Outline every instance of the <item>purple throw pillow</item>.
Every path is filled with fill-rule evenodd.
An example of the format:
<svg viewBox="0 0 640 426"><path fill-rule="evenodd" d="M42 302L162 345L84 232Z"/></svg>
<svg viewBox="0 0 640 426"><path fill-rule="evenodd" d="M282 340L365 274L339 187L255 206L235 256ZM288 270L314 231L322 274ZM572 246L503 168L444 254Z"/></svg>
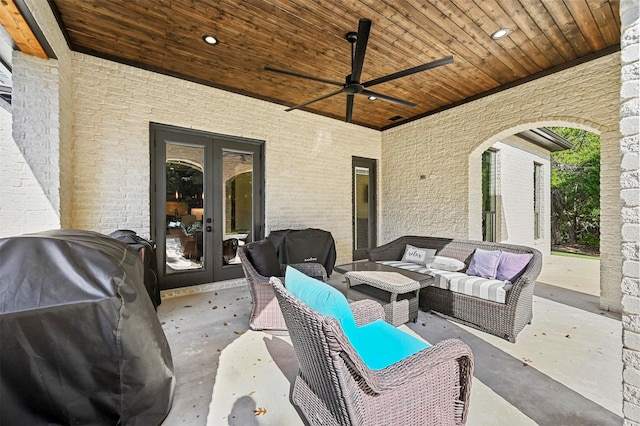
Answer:
<svg viewBox="0 0 640 426"><path fill-rule="evenodd" d="M514 281L518 279L534 255L529 253L519 254L507 252L503 252L499 262L497 271L496 278L502 280L507 280L513 283Z"/></svg>
<svg viewBox="0 0 640 426"><path fill-rule="evenodd" d="M497 274L498 264L502 253L500 250L492 251L485 250L478 248L475 251L466 274L491 279L495 279Z"/></svg>

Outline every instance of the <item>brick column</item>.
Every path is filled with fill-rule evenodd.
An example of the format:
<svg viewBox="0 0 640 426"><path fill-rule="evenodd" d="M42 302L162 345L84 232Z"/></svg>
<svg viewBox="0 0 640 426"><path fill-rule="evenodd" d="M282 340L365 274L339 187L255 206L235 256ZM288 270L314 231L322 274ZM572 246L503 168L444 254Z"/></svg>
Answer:
<svg viewBox="0 0 640 426"><path fill-rule="evenodd" d="M626 425L640 425L640 162L639 158L640 146L640 113L639 109L640 95L640 64L639 60L640 52L639 32L640 28L640 2L636 0L622 0L620 4L621 28L621 118L620 127L621 137L620 146L622 157L621 165L622 233L621 253L622 257L623 355L623 409Z"/></svg>
<svg viewBox="0 0 640 426"><path fill-rule="evenodd" d="M14 50L12 59L13 65L13 87L12 102L13 128L12 132L13 138L23 158L23 164L15 163L11 165L19 175L25 175L25 170L29 170L32 174L33 179L26 179L15 184L11 202L15 209L22 212L22 216L12 227L13 231L10 235L60 227L60 162L59 75L58 61L38 58Z"/></svg>

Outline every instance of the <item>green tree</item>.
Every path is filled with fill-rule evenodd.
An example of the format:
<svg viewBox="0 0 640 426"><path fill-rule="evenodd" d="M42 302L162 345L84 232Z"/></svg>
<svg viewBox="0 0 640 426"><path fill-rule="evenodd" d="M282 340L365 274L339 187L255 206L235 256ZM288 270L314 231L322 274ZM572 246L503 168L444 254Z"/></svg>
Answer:
<svg viewBox="0 0 640 426"><path fill-rule="evenodd" d="M562 136L574 144L574 149L551 153L551 224L552 244L580 245L599 248L600 234L600 139L598 135L583 130L572 128L550 128L556 133Z"/></svg>

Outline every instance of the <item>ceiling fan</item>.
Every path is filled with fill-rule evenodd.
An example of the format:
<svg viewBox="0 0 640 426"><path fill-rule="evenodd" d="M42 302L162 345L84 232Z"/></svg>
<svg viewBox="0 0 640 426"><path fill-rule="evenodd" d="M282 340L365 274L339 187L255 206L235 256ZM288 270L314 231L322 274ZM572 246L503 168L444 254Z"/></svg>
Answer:
<svg viewBox="0 0 640 426"><path fill-rule="evenodd" d="M339 86L342 87L335 91L287 109L285 111L295 110L338 94L343 93L347 94L345 121L350 123L352 119L354 95L358 94L408 107L415 107L414 103L372 91L367 88L373 86L453 62L453 56L448 56L441 59L391 74L362 83L360 81L371 25L371 20L364 18L360 18L357 32L348 32L345 39L351 43L351 74L347 75L344 83L307 75L292 71L265 66L265 70Z"/></svg>

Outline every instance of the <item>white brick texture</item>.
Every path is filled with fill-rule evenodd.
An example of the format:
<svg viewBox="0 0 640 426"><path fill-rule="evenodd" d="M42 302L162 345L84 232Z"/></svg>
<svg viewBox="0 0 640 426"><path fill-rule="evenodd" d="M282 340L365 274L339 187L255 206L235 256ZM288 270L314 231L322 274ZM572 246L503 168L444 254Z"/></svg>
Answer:
<svg viewBox="0 0 640 426"><path fill-rule="evenodd" d="M380 132L299 111L286 113L281 106L118 64L82 54L73 53L74 166L73 227L109 232L119 228L135 229L143 234L149 234L149 123L154 122L265 141L266 222L267 232L274 229L314 227L330 231L335 239L339 262L351 261L351 156L380 159Z"/></svg>
<svg viewBox="0 0 640 426"><path fill-rule="evenodd" d="M16 69L18 112L14 114L14 138L56 214L60 226L92 229L105 232L124 227L149 235L149 121L266 141L266 230L290 227L318 227L331 231L336 239L339 261L351 260L351 155L379 159L379 244L407 233L470 238L481 238L480 156L485 149L524 129L552 125L581 127L600 134L602 143L601 248L602 308L620 309L621 255L621 161L619 129L620 54L610 55L381 133L298 111L287 113L279 106L68 51L46 2L25 0L57 54L59 60L38 62L31 58L19 58ZM514 242L529 238L509 229L501 228L504 239ZM632 173L625 182L637 182L636 175ZM633 108L634 102L625 105L625 115ZM633 138L625 144L634 149ZM626 57L634 57L633 52L626 50ZM626 85L626 91L633 92L633 86ZM622 75L634 76L633 70Z"/></svg>
<svg viewBox="0 0 640 426"><path fill-rule="evenodd" d="M480 161L482 152L507 137L526 129L547 126L558 126L582 128L600 134L602 147L601 198L601 308L619 311L621 294L620 227L621 220L619 128L620 116L620 54L613 54L569 69L401 126L384 132L382 138L382 155L381 216L380 243L386 242L404 234L481 239L481 220ZM426 175L428 179L420 180L419 175ZM532 179L526 171L525 180Z"/></svg>
<svg viewBox="0 0 640 426"><path fill-rule="evenodd" d="M622 202L621 245L622 260L623 340L624 345L623 356L624 365L623 378L623 411L625 418L625 424L637 424L640 420L640 336L640 264L639 259L640 243L640 164L638 153L640 149L640 132L638 126L640 119L639 60L640 42L639 38L640 24L638 0L622 0L620 5L622 29L621 40L621 66L620 115L623 119L620 124L621 139L619 144L621 153L620 196Z"/></svg>
<svg viewBox="0 0 640 426"><path fill-rule="evenodd" d="M515 137L509 137L491 147L497 151L498 159L497 173L500 177L497 198L497 220L499 229L496 240L507 243L524 245L537 248L544 254L550 254L550 227L549 223L550 211L550 156L548 151ZM541 202L542 214L542 238L534 239L534 198L534 167L536 163L542 165L542 186L543 190ZM481 175L475 179L470 179L470 191L481 193Z"/></svg>

